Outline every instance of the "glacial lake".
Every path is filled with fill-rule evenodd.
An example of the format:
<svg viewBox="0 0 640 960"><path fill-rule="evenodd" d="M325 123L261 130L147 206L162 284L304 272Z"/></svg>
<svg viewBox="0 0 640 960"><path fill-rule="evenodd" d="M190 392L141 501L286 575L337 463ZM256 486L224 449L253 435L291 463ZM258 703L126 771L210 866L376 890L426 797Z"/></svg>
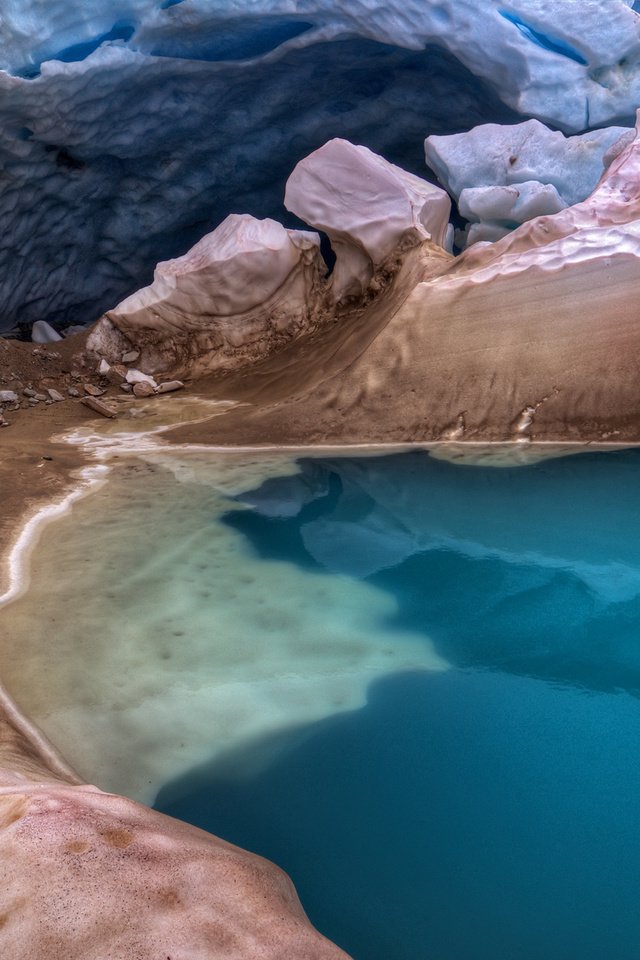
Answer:
<svg viewBox="0 0 640 960"><path fill-rule="evenodd" d="M88 781L135 797L276 861L291 875L312 923L358 960L635 960L640 939L640 509L640 450L577 454L517 467L456 464L423 451L384 456L319 456L173 451L163 448L114 461L110 480L45 530L32 559L30 590L0 611L3 682Z"/></svg>

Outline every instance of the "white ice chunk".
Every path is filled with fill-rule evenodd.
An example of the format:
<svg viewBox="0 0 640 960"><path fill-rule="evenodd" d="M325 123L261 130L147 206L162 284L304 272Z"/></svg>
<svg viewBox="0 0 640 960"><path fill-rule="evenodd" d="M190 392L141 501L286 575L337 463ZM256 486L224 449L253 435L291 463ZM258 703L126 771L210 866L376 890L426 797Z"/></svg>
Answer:
<svg viewBox="0 0 640 960"><path fill-rule="evenodd" d="M49 324L45 321L41 320L34 323L32 329L32 342L41 344L46 343L58 342L62 339L61 335Z"/></svg>
<svg viewBox="0 0 640 960"><path fill-rule="evenodd" d="M521 184L510 186L481 187L467 188L461 192L458 203L461 215L471 222L477 223L489 221L507 221L514 224L520 224L537 216L553 214L565 208L567 204L559 195L553 184L543 184L536 181L529 181Z"/></svg>
<svg viewBox="0 0 640 960"><path fill-rule="evenodd" d="M147 383L155 389L157 384L154 378L136 369L128 369L126 376L126 381L131 384Z"/></svg>
<svg viewBox="0 0 640 960"><path fill-rule="evenodd" d="M402 244L428 239L445 247L449 222L450 200L444 191L388 162L365 147L355 145L343 139L333 139L298 164L286 184L285 206L306 222L326 232L334 245L337 258L334 287L337 296L359 293L368 283L375 269Z"/></svg>
<svg viewBox="0 0 640 960"><path fill-rule="evenodd" d="M449 192L458 199L463 190L482 186L505 186L536 181L554 186L565 205L572 205L585 199L594 189L604 171L604 157L623 136L629 136L629 128L615 126L568 138L559 131L553 131L536 119L514 125L482 124L467 132L448 136L429 136L425 142L426 162Z"/></svg>

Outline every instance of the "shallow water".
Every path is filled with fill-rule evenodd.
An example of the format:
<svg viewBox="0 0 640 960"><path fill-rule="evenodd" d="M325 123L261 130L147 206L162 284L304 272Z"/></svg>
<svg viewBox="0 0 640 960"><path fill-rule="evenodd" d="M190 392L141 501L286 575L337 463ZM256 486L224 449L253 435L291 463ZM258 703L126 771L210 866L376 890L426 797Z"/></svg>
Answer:
<svg viewBox="0 0 640 960"><path fill-rule="evenodd" d="M400 668L446 668L422 633L388 625L397 607L387 592L343 575L308 573L283 560L263 561L242 533L222 522L222 515L239 506L235 496L270 476L296 473L296 463L288 456L191 454L183 456L149 450L137 457L114 461L109 481L45 531L33 558L31 587L24 596L0 610L3 682L20 706L63 751L82 777L102 787L150 802L167 778L205 760L235 750L259 738L363 704L370 680ZM266 763L265 750L249 766Z"/></svg>
<svg viewBox="0 0 640 960"><path fill-rule="evenodd" d="M291 873L313 923L360 960L461 960L518 957L522 960L636 960L640 929L637 895L640 881L640 768L638 764L640 667L640 450L581 454L518 468L457 465L420 452L383 457L314 457L148 451L117 466L109 483L46 531L35 558L33 585L25 597L0 611L4 679L17 698L88 779L145 798L161 788L155 805L271 858Z"/></svg>

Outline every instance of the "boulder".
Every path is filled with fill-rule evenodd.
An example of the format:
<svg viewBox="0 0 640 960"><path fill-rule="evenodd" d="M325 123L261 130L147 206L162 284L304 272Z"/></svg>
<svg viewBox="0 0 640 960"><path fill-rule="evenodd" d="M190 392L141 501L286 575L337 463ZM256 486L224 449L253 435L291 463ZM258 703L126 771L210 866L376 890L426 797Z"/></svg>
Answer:
<svg viewBox="0 0 640 960"><path fill-rule="evenodd" d="M286 184L285 207L305 221L329 235L337 257L333 278L333 287L336 300L361 294L372 278L375 269L400 248L416 244L428 239L441 246L446 246L451 203L444 191L388 162L365 147L355 145L343 139L333 139L298 163Z"/></svg>

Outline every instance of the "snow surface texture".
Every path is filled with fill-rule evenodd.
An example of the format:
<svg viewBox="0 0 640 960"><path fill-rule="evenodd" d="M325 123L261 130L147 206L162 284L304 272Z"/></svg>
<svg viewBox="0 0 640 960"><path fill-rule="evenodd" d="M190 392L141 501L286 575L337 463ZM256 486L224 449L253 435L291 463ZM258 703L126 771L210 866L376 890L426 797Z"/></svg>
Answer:
<svg viewBox="0 0 640 960"><path fill-rule="evenodd" d="M310 927L289 878L274 865L191 826L90 786L72 786L50 780L38 783L22 782L0 790L0 910L11 919L4 926L2 937L5 955L15 960L100 960L107 957L168 958L224 957L228 960L276 960L285 956L309 960L348 960L348 956Z"/></svg>
<svg viewBox="0 0 640 960"><path fill-rule="evenodd" d="M0 19L0 190L0 215L4 227L0 250L0 331L44 319L59 325L90 321L151 279L157 261L180 255L233 211L248 210L255 216L282 219L283 182L296 162L334 136L365 144L418 175L424 172L418 146L427 133L453 133L489 120L506 121L518 119L498 98L526 115L535 114L571 131L629 116L638 99L639 22L637 16L623 0L504 0L345 2L315 0L169 0L4 0Z"/></svg>
<svg viewBox="0 0 640 960"><path fill-rule="evenodd" d="M440 181L457 200L461 215L471 223L463 239L467 246L479 240L495 240L520 224L537 216L556 213L587 198L594 190L606 167L628 141L633 140L633 131L625 127L614 126L573 137L565 137L560 131L552 131L535 119L514 125L484 124L464 133L448 136L429 136L425 142L426 160Z"/></svg>

